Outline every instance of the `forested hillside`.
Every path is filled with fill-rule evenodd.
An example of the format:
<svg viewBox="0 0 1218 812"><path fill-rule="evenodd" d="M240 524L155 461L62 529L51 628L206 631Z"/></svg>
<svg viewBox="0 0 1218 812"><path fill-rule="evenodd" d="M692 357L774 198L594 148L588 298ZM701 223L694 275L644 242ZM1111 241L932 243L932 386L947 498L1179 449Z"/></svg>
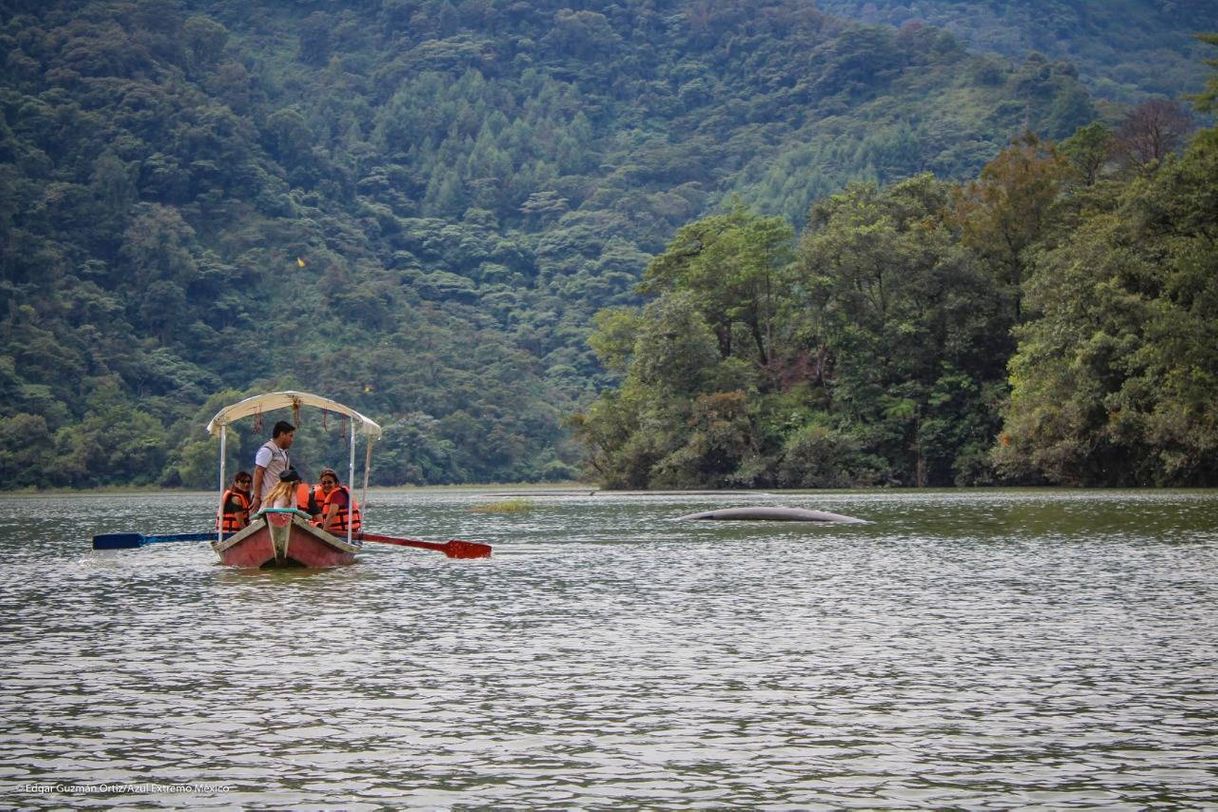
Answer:
<svg viewBox="0 0 1218 812"><path fill-rule="evenodd" d="M604 394L575 422L596 476L610 486L639 488L909 486L1006 483L1214 486L1218 476L1218 128L1188 137L1185 112L1157 99L1138 106L1114 132L1097 121L1057 145L1027 133L995 157L972 182L952 183L926 174L885 186L860 182L817 203L801 238L780 218L766 218L741 208L688 224L645 271L646 307L601 310L591 343L624 383ZM1204 113L1218 108L1218 77L1196 101Z"/></svg>
<svg viewBox="0 0 1218 812"><path fill-rule="evenodd" d="M972 49L1023 59L1030 52L1038 52L1053 60L1065 60L1076 66L1086 87L1101 98L1135 105L1151 94L1170 99L1200 91L1205 76L1197 69L1206 51L1191 35L1196 32L1218 30L1218 4L1205 0L1039 0L1030 3L1002 0L817 0L817 6L824 12L864 22L898 27L929 24L951 32Z"/></svg>
<svg viewBox="0 0 1218 812"><path fill-rule="evenodd" d="M586 344L595 311L637 303L636 282L677 231L732 200L802 229L810 204L861 178L884 184L929 171L945 181L970 179L1024 128L1060 140L1094 119L1097 111L1074 66L1036 55L1013 60L970 53L956 37L927 25L871 26L835 19L804 2L752 0L730 5L642 0L574 10L560 2L390 0L347 3L153 0L0 0L0 337L0 474L6 487L121 484L212 485L214 446L201 427L220 404L248 393L294 386L341 399L387 425L373 480L382 484L563 478L577 473L580 456L562 422L614 379ZM247 463L260 437L232 443L232 464Z"/></svg>

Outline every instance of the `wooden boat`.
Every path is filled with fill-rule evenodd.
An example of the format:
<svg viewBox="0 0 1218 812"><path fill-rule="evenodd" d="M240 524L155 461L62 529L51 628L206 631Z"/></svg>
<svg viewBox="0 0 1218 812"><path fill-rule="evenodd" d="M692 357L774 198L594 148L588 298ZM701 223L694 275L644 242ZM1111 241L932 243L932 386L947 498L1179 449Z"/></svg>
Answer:
<svg viewBox="0 0 1218 812"><path fill-rule="evenodd" d="M324 568L354 563L356 553L363 547L359 538L349 539L335 536L312 525L307 514L291 509L268 509L258 514L248 527L226 539L212 542L224 565L247 568L292 567Z"/></svg>
<svg viewBox="0 0 1218 812"><path fill-rule="evenodd" d="M332 535L311 524L308 514L291 508L268 508L259 512L248 526L235 533L224 534L219 520L215 532L146 535L132 532L99 534L93 537L93 548L99 551L136 548L155 543L180 541L185 542L210 540L222 563L233 567L252 568L299 566L311 568L325 568L352 563L365 541L439 551L449 558L463 559L488 558L493 552L489 544L454 539L441 543L362 532L357 535L349 527L345 537ZM207 425L208 432L220 438L219 476L221 500L216 516L221 517L223 510L223 493L226 489L225 458L228 425L235 420L277 409L291 408L295 414L304 404L349 417L351 427L348 483L354 482L356 432L367 437L362 503L364 522L367 518L367 491L372 441L382 434L379 425L352 409L329 399L303 392L284 391L248 398L221 410Z"/></svg>
<svg viewBox="0 0 1218 812"><path fill-rule="evenodd" d="M335 536L310 524L308 514L289 508L268 508L258 513L247 527L227 538L218 531L212 545L224 565L247 568L294 566L322 568L352 563L363 542L349 528L345 537ZM221 495L226 488L225 463L227 426L235 420L286 407L298 412L301 406L311 406L350 418L350 454L348 483L354 482L356 433L364 435L367 441L363 499L366 520L367 490L372 441L382 434L378 424L351 408L330 399L304 392L282 391L251 397L222 409L207 425L208 432L220 438L219 478Z"/></svg>

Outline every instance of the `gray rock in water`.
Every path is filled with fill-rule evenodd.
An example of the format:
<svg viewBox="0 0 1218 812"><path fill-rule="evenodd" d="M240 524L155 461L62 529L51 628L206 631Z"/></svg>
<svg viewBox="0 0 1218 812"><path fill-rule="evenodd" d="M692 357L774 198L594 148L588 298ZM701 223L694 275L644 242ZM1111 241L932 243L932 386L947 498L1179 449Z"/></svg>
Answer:
<svg viewBox="0 0 1218 812"><path fill-rule="evenodd" d="M681 516L676 520L737 520L792 521L838 523L868 523L864 520L832 512L782 507L741 507L708 511Z"/></svg>

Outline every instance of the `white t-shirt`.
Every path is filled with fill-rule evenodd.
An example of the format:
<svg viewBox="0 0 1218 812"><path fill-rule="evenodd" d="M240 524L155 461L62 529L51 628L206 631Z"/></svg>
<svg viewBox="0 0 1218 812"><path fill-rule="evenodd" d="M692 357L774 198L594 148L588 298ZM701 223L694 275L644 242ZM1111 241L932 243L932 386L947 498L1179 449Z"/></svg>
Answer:
<svg viewBox="0 0 1218 812"><path fill-rule="evenodd" d="M260 500L264 500L269 493L279 481L279 475L290 466L290 462L287 451L279 446L272 440L265 443L258 451L255 458L255 465L264 467L266 469L262 478L261 491L258 495Z"/></svg>

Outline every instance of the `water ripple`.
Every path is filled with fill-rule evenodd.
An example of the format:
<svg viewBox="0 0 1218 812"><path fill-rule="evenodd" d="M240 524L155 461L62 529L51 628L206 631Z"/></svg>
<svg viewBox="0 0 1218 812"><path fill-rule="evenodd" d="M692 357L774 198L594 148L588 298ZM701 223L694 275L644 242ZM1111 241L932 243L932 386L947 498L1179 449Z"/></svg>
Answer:
<svg viewBox="0 0 1218 812"><path fill-rule="evenodd" d="M0 499L0 538L8 563L0 575L0 711L7 725L0 751L0 784L19 807L114 806L116 791L72 792L70 785L128 786L123 806L382 809L388 807L816 809L1207 806L1215 801L1218 496L1211 492L967 492L931 493L536 495L526 515L475 514L469 511L485 494L429 491L376 493L368 515L383 532L487 541L496 547L490 560L456 561L418 550L370 546L355 566L324 572L239 572L220 567L206 544L164 544L134 551L88 551L88 536L101 531L195 531L210 495ZM785 503L861 516L869 525L678 524L671 518L712 506ZM58 792L34 793L28 784L62 785Z"/></svg>

